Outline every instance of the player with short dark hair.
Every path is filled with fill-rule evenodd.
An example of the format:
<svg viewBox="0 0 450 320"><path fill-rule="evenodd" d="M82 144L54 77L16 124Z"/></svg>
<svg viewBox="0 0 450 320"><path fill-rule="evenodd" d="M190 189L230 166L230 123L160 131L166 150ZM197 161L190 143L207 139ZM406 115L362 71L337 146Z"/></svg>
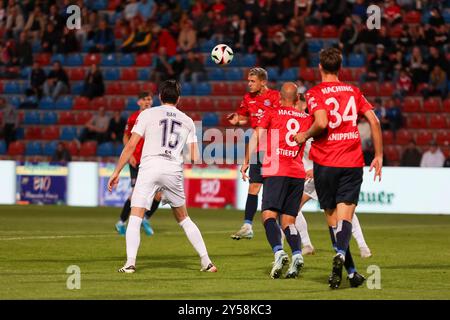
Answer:
<svg viewBox="0 0 450 320"><path fill-rule="evenodd" d="M378 120L370 104L357 87L339 81L338 75L342 62L342 56L340 50L333 48L321 50L319 69L321 74L322 82L309 90L306 94L307 106L314 119L312 126L308 131L299 133L295 139L300 144L304 144L309 138L314 137L309 157L315 162L313 171L316 189L321 209L325 210L332 242L337 252L333 259L332 272L329 279L329 284L332 289L339 288L342 277L342 270L344 266L347 270L351 287L357 287L363 283L364 277L356 272L356 268L349 249L349 244L352 233L352 219L358 202L360 190L363 178L363 170L364 162L361 142L357 125L358 116L365 116L370 125L375 149L375 157L371 164L370 171L375 167L375 177L381 178L383 150L381 128Z"/></svg>
<svg viewBox="0 0 450 320"><path fill-rule="evenodd" d="M299 208L304 186L305 174L302 160L303 146L299 147L294 139L297 133L308 129L312 121L309 115L296 109L295 105L298 99L297 86L293 83L285 83L281 90L281 105L277 108L267 110L258 122L249 145L249 151L245 158L245 162L241 169L242 176L245 182L247 178L246 171L249 166L250 155L255 151L259 142L267 141L267 146L262 168L262 174L264 178L264 183L262 205L262 218L268 241L274 253L274 263L270 274L273 279L281 276L283 267L288 263L289 258L282 246L282 235L277 220L280 215L280 224L286 239L292 251L292 259L291 264L286 274L286 278L293 278L297 277L303 265L303 259L301 249L301 237L295 226L295 221ZM267 133L267 139L263 137Z"/></svg>
<svg viewBox="0 0 450 320"><path fill-rule="evenodd" d="M131 197L136 181L139 169L144 139L141 139L129 161L129 166L131 181L132 192L131 192L129 197L124 204L121 212L120 219L116 224L115 227L117 231L120 235L125 235L126 231L126 221L128 220L131 210ZM131 136L131 132L140 113L144 110L152 106L152 94L149 92L141 92L138 96L138 102L139 110L135 112L128 118L123 137L123 144L126 145ZM155 197L155 198L149 211L146 212L143 221L142 226L146 234L150 236L154 233L149 221L150 218L159 206L161 199L160 192Z"/></svg>
<svg viewBox="0 0 450 320"><path fill-rule="evenodd" d="M228 116L230 124L236 126L249 124L255 130L259 119L263 116L265 111L270 109L279 105L280 95L277 90L273 90L267 87L268 76L266 70L260 67L251 68L248 75L248 84L249 92L246 93L237 111ZM258 206L258 195L261 189L263 179L261 173L262 160L264 156L265 145L260 145L250 164L249 178L249 184L248 195L245 208L244 223L239 231L230 236L234 240L244 239L251 239L253 236L252 222Z"/></svg>

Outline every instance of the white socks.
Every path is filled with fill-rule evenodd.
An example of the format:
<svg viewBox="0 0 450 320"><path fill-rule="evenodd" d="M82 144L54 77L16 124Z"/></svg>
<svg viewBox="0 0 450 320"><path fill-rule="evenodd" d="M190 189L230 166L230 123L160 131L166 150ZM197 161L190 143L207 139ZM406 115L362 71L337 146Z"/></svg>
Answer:
<svg viewBox="0 0 450 320"><path fill-rule="evenodd" d="M202 267L207 267L211 262L208 255L206 247L199 229L193 221L188 217L179 223L179 224L184 230L185 233L192 245L199 255L201 259L201 263Z"/></svg>
<svg viewBox="0 0 450 320"><path fill-rule="evenodd" d="M360 224L356 214L353 215L352 224L352 234L355 239L357 243L359 248L366 247L368 247L365 241Z"/></svg>
<svg viewBox="0 0 450 320"><path fill-rule="evenodd" d="M142 219L136 216L130 215L126 232L126 244L127 258L126 267L131 265L135 266L137 253L140 243L140 230Z"/></svg>
<svg viewBox="0 0 450 320"><path fill-rule="evenodd" d="M297 216L296 218L295 225L300 234L302 247L307 246L312 246L311 241L309 237L307 226L307 223L301 211L299 211Z"/></svg>

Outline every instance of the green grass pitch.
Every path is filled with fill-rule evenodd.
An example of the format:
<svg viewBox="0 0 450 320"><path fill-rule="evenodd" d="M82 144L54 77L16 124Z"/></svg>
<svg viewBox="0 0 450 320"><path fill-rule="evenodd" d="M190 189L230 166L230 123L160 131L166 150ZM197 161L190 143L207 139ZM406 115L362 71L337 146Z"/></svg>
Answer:
<svg viewBox="0 0 450 320"><path fill-rule="evenodd" d="M347 280L343 280L342 288L333 291L328 288L327 280L331 267L332 252L323 214L306 214L312 240L317 250L316 256L305 256L305 267L299 279L269 279L269 273L273 257L257 214L254 225L255 239L235 241L230 239L230 234L241 226L242 212L233 210L190 210L190 214L201 230L211 257L219 269L218 274L200 273L199 259L169 210L159 210L151 220L156 234L149 238L142 233L136 274L121 274L116 271L122 266L125 258L125 238L116 234L113 227L118 217L120 208L86 208L55 206L0 206L0 299L450 299L450 216L360 214L359 217L368 243L374 255L371 259L360 259L355 243L352 239L353 254L359 271L367 276L367 266L378 265L381 271L381 289L369 289L365 286L355 289L349 287ZM68 290L66 284L69 275L65 272L70 265L78 265L81 271L81 289Z"/></svg>

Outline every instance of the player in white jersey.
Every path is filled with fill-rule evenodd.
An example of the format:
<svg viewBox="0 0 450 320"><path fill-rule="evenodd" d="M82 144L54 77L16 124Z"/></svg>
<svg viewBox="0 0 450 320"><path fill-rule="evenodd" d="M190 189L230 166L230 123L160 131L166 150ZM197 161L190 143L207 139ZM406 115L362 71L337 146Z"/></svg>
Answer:
<svg viewBox="0 0 450 320"><path fill-rule="evenodd" d="M296 228L299 230L302 242L302 251L303 255L314 254L314 248L312 244L308 233L307 224L301 210L304 204L311 199L318 200L318 199L314 183L313 170L313 161L309 159L309 153L311 146L312 138L305 143L303 158L303 162L306 173L306 176L303 194L298 214L296 218ZM355 239L356 240L360 250L361 257L368 258L372 256L370 249L365 241L359 221L355 213L352 220L352 234ZM298 108L303 111L306 109L306 104L301 96L299 103Z"/></svg>
<svg viewBox="0 0 450 320"><path fill-rule="evenodd" d="M120 172L131 156L137 144L141 138L145 139L137 180L131 200L131 213L126 233L126 240L127 262L118 272L133 273L136 269L136 257L140 242L140 228L145 211L149 209L154 197L157 192L161 192L165 202L171 206L176 220L184 230L189 240L201 258L201 271L216 272L217 269L210 259L200 231L196 225L188 216L185 204L185 197L183 181L183 149L187 145L191 159L194 163L198 158L198 149L194 121L176 107L180 97L180 85L174 80L168 80L160 85L160 98L162 105L158 107L144 110L139 116L132 131L132 135L125 147L119 159L115 170L108 183L108 187L110 191L118 184Z"/></svg>

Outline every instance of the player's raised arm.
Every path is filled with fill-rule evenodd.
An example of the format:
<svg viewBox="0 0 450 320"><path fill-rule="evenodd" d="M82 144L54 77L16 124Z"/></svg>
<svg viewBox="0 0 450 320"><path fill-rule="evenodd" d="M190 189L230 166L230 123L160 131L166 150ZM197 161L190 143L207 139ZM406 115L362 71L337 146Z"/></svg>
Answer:
<svg viewBox="0 0 450 320"><path fill-rule="evenodd" d="M136 147L136 146L142 137L138 134L133 132L131 137L127 144L125 146L121 154L115 169L109 180L108 185L108 190L111 192L114 187L118 184L119 179L119 175L124 166L127 164L134 151Z"/></svg>
<svg viewBox="0 0 450 320"><path fill-rule="evenodd" d="M382 133L380 123L378 119L373 110L367 110L364 114L370 125L375 153L375 155L370 167L370 172L375 167L374 182L377 176L379 177L379 181L381 181L382 170L383 160L383 150Z"/></svg>

